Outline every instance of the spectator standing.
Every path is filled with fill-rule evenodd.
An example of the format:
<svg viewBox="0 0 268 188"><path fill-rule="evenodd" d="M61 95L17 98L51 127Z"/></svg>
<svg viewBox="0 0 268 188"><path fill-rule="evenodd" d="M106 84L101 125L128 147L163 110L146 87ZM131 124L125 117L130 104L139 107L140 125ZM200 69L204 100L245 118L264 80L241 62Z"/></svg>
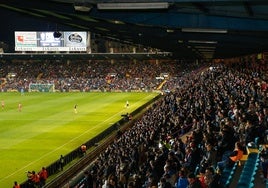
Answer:
<svg viewBox="0 0 268 188"><path fill-rule="evenodd" d="M48 177L48 173L45 167L42 167L41 171L38 173L40 180L40 186L43 187L45 185L47 177Z"/></svg>
<svg viewBox="0 0 268 188"><path fill-rule="evenodd" d="M33 173L30 171L25 172L27 173L27 187L31 187L30 188L34 186L34 184L32 180L33 178Z"/></svg>
<svg viewBox="0 0 268 188"><path fill-rule="evenodd" d="M86 155L86 152L87 148L85 144L82 144L81 147L80 146L82 156Z"/></svg>
<svg viewBox="0 0 268 188"><path fill-rule="evenodd" d="M65 161L63 155L61 155L59 161L59 167L62 172L64 164Z"/></svg>
<svg viewBox="0 0 268 188"><path fill-rule="evenodd" d="M16 181L15 180L13 188L20 188L20 184L16 183L18 182Z"/></svg>
<svg viewBox="0 0 268 188"><path fill-rule="evenodd" d="M38 174L34 171L32 171L32 173L31 180L34 186L39 187L40 182L40 178Z"/></svg>

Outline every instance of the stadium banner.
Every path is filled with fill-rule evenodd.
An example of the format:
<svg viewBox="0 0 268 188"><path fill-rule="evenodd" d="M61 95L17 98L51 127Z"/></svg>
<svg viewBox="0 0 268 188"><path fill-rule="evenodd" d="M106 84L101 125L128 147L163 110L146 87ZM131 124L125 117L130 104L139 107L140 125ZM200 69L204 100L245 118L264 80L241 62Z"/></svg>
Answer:
<svg viewBox="0 0 268 188"><path fill-rule="evenodd" d="M144 92L144 90L131 90L131 92L139 93Z"/></svg>
<svg viewBox="0 0 268 188"><path fill-rule="evenodd" d="M64 52L76 52L87 51L88 44L90 41L86 38L89 36L87 32L81 31L71 31L57 32L57 35L55 35L55 32L41 31L43 32L23 31L15 31L15 51L29 51L48 52L53 51L53 52L57 51Z"/></svg>
<svg viewBox="0 0 268 188"><path fill-rule="evenodd" d="M32 92L54 92L55 90L55 85L53 84L46 84L34 83L30 83L29 86L29 90L27 91Z"/></svg>

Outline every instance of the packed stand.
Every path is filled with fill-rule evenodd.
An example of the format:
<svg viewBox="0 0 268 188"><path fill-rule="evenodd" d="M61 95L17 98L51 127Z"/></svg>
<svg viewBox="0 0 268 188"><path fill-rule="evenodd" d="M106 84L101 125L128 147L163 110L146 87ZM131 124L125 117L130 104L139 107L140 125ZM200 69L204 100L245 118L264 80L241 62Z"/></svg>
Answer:
<svg viewBox="0 0 268 188"><path fill-rule="evenodd" d="M0 77L6 81L1 80L0 89L4 91L12 90L21 91L22 88L25 92L29 90L29 84L33 83L46 84L54 84L57 91L70 91L74 90L81 91L90 91L95 90L108 91L119 90L123 91L130 90L141 90L145 91L152 90L156 90L162 81L157 79L161 73L166 72L172 77L176 76L180 71L181 67L176 65L176 63L172 62L157 63L153 62L137 62L135 63L131 61L118 62L112 63L108 61L61 61L56 62L48 61L42 62L36 61L38 62L25 61L27 62L1 62Z"/></svg>
<svg viewBox="0 0 268 188"><path fill-rule="evenodd" d="M118 134L118 138L101 154L85 173L87 187L108 188L116 188L123 187L134 188L173 187L177 188L192 187L212 188L221 186L221 171L227 166L232 165L241 159L241 152L245 153L245 147L259 138L261 142L265 142L268 124L268 104L267 81L267 68L248 63L241 64L217 65L208 69L200 68L193 71L187 64L165 63L158 64L154 63L139 63L135 64L131 62L117 63L92 61L88 62L28 63L3 63L0 71L2 78L11 73L16 73L15 77L8 79L6 84L1 86L3 90L23 88L27 90L30 83L54 83L56 88L61 91L76 90L82 91L99 90L146 90L155 89L160 83L154 78L167 71L171 76L162 87L163 91L167 91L161 100L152 105L135 124L132 128L121 134ZM267 171L268 165L267 161L262 163L264 177L267 177ZM107 78L108 73L117 73L115 78ZM192 133L185 139L181 139L184 134L188 132ZM35 184L30 177L29 182Z"/></svg>
<svg viewBox="0 0 268 188"><path fill-rule="evenodd" d="M164 97L145 112L142 118L137 121L134 126L119 136L97 159L90 167L86 177L90 177L87 182L88 187L94 186L108 188L130 187L135 188L171 187L180 188L187 187L213 188L223 186L221 181L221 172L225 167L233 165L241 159L241 155L245 154L245 146L255 141L257 137L264 141L268 123L268 117L267 110L268 104L267 85L260 84L263 79L267 79L264 74L268 68L262 69L257 66L244 64L243 68L239 65L235 66L231 65L218 65L209 69L201 69L197 72L192 72L177 78L180 83L179 87L175 92L166 93ZM192 133L183 141L182 135L188 132Z"/></svg>

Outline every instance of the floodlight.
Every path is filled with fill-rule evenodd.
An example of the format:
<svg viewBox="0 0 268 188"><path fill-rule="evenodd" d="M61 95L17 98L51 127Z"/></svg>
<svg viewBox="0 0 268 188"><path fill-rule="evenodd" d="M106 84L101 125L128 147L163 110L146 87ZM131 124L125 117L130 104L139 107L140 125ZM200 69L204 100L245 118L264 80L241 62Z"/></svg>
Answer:
<svg viewBox="0 0 268 188"><path fill-rule="evenodd" d="M187 42L191 43L195 43L206 44L216 44L219 42L215 41L210 41L196 40L190 40Z"/></svg>
<svg viewBox="0 0 268 188"><path fill-rule="evenodd" d="M93 8L91 7L93 6L84 4L79 3L75 3L74 6L75 11L84 12L91 12L89 11Z"/></svg>
<svg viewBox="0 0 268 188"><path fill-rule="evenodd" d="M181 31L183 32L187 32L202 33L215 33L222 34L227 33L227 30L221 29L214 29L198 28L182 28Z"/></svg>
<svg viewBox="0 0 268 188"><path fill-rule="evenodd" d="M151 9L168 9L169 7L169 3L167 2L161 2L143 3L138 3L131 2L133 3L99 3L97 4L97 8L100 10L127 10L129 9L134 10Z"/></svg>

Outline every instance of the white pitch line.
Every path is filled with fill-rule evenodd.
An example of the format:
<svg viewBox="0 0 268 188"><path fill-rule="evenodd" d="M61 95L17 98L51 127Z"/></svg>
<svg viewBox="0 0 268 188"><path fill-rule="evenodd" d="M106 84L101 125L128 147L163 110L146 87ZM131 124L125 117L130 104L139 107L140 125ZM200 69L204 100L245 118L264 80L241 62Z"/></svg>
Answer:
<svg viewBox="0 0 268 188"><path fill-rule="evenodd" d="M33 161L27 165L6 176L2 179L1 178L0 182L16 174L21 171L22 171L31 165L39 161L47 156L52 153L53 153L66 145L77 139L83 135L87 133L96 127L96 126L92 128L87 130L87 131L82 134L81 134L76 137L75 137L69 141L57 148L51 151L39 158ZM125 109L121 111L114 115L102 122L97 125L98 126L102 124L111 119L119 114L120 114L125 111ZM146 97L144 98L149 98L152 94ZM135 104L142 100L142 99L137 102L133 104Z"/></svg>

